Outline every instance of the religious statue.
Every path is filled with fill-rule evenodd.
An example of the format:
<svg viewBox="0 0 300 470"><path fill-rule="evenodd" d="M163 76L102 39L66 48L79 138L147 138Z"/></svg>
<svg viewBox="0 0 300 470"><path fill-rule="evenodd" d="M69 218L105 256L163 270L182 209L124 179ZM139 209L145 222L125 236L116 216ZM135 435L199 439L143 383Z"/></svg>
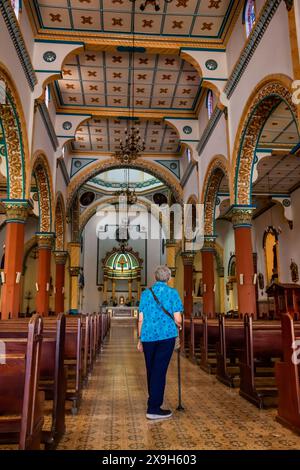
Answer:
<svg viewBox="0 0 300 470"><path fill-rule="evenodd" d="M298 267L296 263L291 259L290 269L291 273L292 282L297 283L299 280L299 276Z"/></svg>
<svg viewBox="0 0 300 470"><path fill-rule="evenodd" d="M272 272L271 283L276 282L278 282L278 269L277 252L277 245L278 244L274 243L273 248L273 265Z"/></svg>

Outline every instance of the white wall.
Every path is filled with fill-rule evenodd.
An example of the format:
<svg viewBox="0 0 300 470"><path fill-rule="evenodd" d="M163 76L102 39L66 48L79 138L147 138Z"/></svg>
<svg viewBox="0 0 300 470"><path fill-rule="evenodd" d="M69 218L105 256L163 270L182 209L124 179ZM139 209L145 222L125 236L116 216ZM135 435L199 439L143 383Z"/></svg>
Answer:
<svg viewBox="0 0 300 470"><path fill-rule="evenodd" d="M85 280L83 312L97 311L102 300L102 295L98 290L96 283L97 269L97 242L96 231L99 220L98 216L93 216L88 223L84 231L84 252L83 261ZM144 240L130 240L129 244L134 251L138 251L141 257L144 261L142 275L142 285L150 286L154 281L154 273L157 266L166 262L166 256L161 254L161 240L147 239L147 252L145 252L145 244ZM115 240L102 240L99 254L100 266L101 268L101 259L115 246L119 246ZM117 295L123 295L127 298L127 291L126 284L123 283L117 284ZM148 213L141 215L139 222L142 226L147 224ZM108 298L110 298L111 287L109 285L108 294ZM132 292L136 300L137 298L136 292Z"/></svg>

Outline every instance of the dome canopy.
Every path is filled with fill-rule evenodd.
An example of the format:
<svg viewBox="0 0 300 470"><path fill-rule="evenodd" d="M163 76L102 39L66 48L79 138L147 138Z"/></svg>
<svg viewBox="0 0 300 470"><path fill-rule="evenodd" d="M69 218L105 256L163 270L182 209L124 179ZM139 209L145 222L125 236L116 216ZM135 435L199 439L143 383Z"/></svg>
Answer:
<svg viewBox="0 0 300 470"><path fill-rule="evenodd" d="M130 278L135 278L139 276L141 270L142 260L139 258L138 253L134 252L129 248L125 250L118 249L114 249L113 252L108 253L104 261L104 271L107 277L112 278L119 278L123 279Z"/></svg>

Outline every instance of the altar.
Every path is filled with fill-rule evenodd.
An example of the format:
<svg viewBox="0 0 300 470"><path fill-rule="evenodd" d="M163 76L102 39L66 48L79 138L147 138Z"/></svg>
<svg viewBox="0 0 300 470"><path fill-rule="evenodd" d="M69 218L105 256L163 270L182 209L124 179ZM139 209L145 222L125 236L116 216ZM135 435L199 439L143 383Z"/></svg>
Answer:
<svg viewBox="0 0 300 470"><path fill-rule="evenodd" d="M117 306L115 307L107 307L106 311L110 314L111 318L121 319L136 318L138 317L138 308L136 307Z"/></svg>

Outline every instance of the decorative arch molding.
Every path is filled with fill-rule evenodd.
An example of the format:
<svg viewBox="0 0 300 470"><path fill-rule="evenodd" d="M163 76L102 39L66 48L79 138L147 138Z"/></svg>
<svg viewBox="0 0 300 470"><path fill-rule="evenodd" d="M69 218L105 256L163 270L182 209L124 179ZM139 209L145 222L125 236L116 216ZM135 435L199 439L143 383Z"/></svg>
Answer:
<svg viewBox="0 0 300 470"><path fill-rule="evenodd" d="M103 208L108 205L113 205L119 203L119 199L116 195L116 197L110 197L103 200L97 200L92 203L91 206L86 209L82 212L80 216L79 227L79 233L81 234L89 221L96 213L99 206L102 206ZM156 209L156 205L151 203L149 200L138 198L137 201L137 205L144 205L149 213L153 209L153 214L158 220L159 216L159 212L157 207L157 210ZM166 232L167 226L167 220L162 216L162 227Z"/></svg>
<svg viewBox="0 0 300 470"><path fill-rule="evenodd" d="M80 187L86 183L90 179L105 171L114 169L125 168L130 168L144 171L156 177L161 180L170 188L173 193L177 203L183 204L183 191L181 186L177 179L169 173L166 169L162 168L159 164L139 158L134 163L124 165L114 158L110 158L110 159L98 161L90 165L71 180L68 188L67 199L67 212L68 214L75 196Z"/></svg>
<svg viewBox="0 0 300 470"><path fill-rule="evenodd" d="M58 192L56 196L55 213L55 228L54 226L56 236L55 243L55 250L58 251L64 251L65 249L65 230L66 226L65 219L66 221L65 210L65 206L63 196L61 192Z"/></svg>
<svg viewBox="0 0 300 470"><path fill-rule="evenodd" d="M38 191L39 203L40 232L47 233L52 232L53 220L53 210L54 206L53 201L53 190L51 172L47 158L41 151L37 151L34 156L33 161L32 169L32 173L35 177Z"/></svg>
<svg viewBox="0 0 300 470"><path fill-rule="evenodd" d="M0 102L0 124L2 127L4 138L4 151L6 156L7 168L7 198L23 200L28 196L30 185L30 166L29 147L27 135L27 130L25 118L20 98L15 83L5 66L0 61L0 87L6 99L4 104Z"/></svg>
<svg viewBox="0 0 300 470"><path fill-rule="evenodd" d="M296 106L292 101L292 80L285 75L272 75L267 77L259 83L249 98L244 109L236 136L233 153L232 166L232 179L234 186L233 204L238 205L251 205L252 179L253 165L255 158L255 152L260 135L264 124L274 108L283 100L289 107L294 116L297 116L297 111Z"/></svg>
<svg viewBox="0 0 300 470"><path fill-rule="evenodd" d="M213 236L215 231L215 211L217 196L219 189L221 181L224 176L228 176L228 163L226 159L223 155L219 155L214 157L209 166L206 174L203 187L202 198L202 202L204 205L204 236Z"/></svg>

